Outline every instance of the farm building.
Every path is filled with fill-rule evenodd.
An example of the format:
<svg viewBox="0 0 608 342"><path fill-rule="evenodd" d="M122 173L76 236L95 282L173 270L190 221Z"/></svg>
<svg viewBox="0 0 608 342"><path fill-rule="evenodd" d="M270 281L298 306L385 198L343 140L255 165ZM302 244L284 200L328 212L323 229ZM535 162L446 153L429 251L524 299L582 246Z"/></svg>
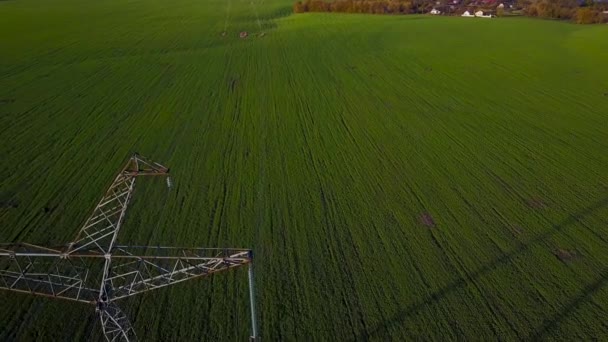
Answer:
<svg viewBox="0 0 608 342"><path fill-rule="evenodd" d="M494 16L490 14L485 15L483 11L479 10L480 11L475 12L475 17L484 18L491 18Z"/></svg>
<svg viewBox="0 0 608 342"><path fill-rule="evenodd" d="M468 11L465 11L462 15L462 17L474 17L476 16L472 14Z"/></svg>
<svg viewBox="0 0 608 342"><path fill-rule="evenodd" d="M434 8L429 12L429 13L433 15L440 15L441 13L441 11Z"/></svg>

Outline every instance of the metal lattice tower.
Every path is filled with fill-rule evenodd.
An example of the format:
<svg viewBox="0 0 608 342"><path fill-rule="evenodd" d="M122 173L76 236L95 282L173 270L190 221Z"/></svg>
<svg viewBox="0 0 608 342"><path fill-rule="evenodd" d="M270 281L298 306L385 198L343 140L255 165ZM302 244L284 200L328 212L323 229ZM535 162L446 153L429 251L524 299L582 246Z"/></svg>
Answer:
<svg viewBox="0 0 608 342"><path fill-rule="evenodd" d="M75 301L94 305L101 322L104 335L108 341L132 341L137 338L129 320L116 304L117 300L148 291L233 268L248 265L249 269L248 275L252 331L251 339L255 340L258 336L255 309L252 260L254 255L250 249L214 248L188 248L145 246L121 246L116 243L134 187L136 178L142 176L168 176L168 168L134 154L117 176L79 232L76 238L65 247L46 247L23 243L19 244L0 244L0 289Z"/></svg>

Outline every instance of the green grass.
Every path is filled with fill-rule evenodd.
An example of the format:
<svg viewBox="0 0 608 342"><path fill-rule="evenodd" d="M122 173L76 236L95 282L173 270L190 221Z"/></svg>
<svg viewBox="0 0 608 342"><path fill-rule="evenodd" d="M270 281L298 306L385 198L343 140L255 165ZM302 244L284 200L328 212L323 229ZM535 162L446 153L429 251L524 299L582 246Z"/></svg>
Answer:
<svg viewBox="0 0 608 342"><path fill-rule="evenodd" d="M263 340L436 340L605 339L608 335L608 182L608 28L523 19L474 20L447 18L314 14L290 15L290 0L75 1L1 0L0 6L0 200L18 202L18 208L0 208L0 240L60 244L70 240L131 152L137 151L172 168L174 188L168 192L163 181L141 180L119 240L124 243L196 246L252 247L256 253L257 300ZM246 271L238 270L133 298L124 303L141 340L245 340L249 333ZM0 292L0 340L77 340L101 337L91 307ZM577 257L564 263L553 254L558 249L574 251ZM264 37L237 38L239 31L266 32ZM427 212L436 223L431 229L419 218Z"/></svg>

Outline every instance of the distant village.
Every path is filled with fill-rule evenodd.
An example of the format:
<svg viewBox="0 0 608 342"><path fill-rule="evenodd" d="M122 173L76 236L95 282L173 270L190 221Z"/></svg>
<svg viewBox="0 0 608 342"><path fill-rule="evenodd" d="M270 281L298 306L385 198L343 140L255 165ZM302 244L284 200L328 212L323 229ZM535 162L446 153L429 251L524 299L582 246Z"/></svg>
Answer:
<svg viewBox="0 0 608 342"><path fill-rule="evenodd" d="M439 16L458 16L466 18L492 18L514 16L524 16L573 21L582 24L608 23L608 0L459 0L326 0L306 0L295 2L293 8L295 13L314 12L366 13L373 14L425 14Z"/></svg>
<svg viewBox="0 0 608 342"><path fill-rule="evenodd" d="M428 13L432 15L459 15L463 17L478 18L493 18L499 15L502 16L506 14L517 14L523 10L524 6L519 6L518 1L515 0L498 2L494 0L466 1L462 0L450 0L446 1L434 1L433 7Z"/></svg>

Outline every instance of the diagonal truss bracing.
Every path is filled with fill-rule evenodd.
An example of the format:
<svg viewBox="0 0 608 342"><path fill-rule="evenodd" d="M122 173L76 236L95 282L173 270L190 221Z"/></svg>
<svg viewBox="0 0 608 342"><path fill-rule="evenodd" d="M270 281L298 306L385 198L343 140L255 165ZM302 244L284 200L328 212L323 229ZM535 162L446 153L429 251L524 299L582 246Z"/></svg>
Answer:
<svg viewBox="0 0 608 342"><path fill-rule="evenodd" d="M116 304L117 300L191 279L205 276L249 264L249 284L252 325L252 340L257 336L253 296L253 286L252 251L248 249L152 247L148 246L117 246L116 241L138 176L168 176L168 168L134 154L119 173L80 230L76 238L65 247L46 247L29 244L0 244L0 289L94 304L99 315L104 335L108 341L131 341L136 339L134 330L127 317Z"/></svg>
<svg viewBox="0 0 608 342"><path fill-rule="evenodd" d="M136 338L135 332L127 316L114 303L110 303L102 310L100 310L100 318L102 329L107 340L111 342L118 341L126 341L135 340Z"/></svg>
<svg viewBox="0 0 608 342"><path fill-rule="evenodd" d="M136 154L131 157L126 165L116 177L114 181L99 202L91 215L80 230L75 240L69 244L67 253L71 254L85 248L98 250L101 253L106 254L110 252L115 242L126 212L135 184L135 178L138 176L167 176L169 172L167 168L159 164L148 161Z"/></svg>
<svg viewBox="0 0 608 342"><path fill-rule="evenodd" d="M90 303L96 303L101 293L106 289L111 289L111 299L115 300L163 287L194 278L208 275L250 263L252 259L251 251L246 249L192 248L125 246L116 246L111 256L110 266L105 277L100 277L108 260L106 254L100 254L95 251L83 251L68 255L58 251L46 250L34 245L16 245L0 245L0 288L40 295ZM100 293L99 285L103 281L104 286Z"/></svg>

